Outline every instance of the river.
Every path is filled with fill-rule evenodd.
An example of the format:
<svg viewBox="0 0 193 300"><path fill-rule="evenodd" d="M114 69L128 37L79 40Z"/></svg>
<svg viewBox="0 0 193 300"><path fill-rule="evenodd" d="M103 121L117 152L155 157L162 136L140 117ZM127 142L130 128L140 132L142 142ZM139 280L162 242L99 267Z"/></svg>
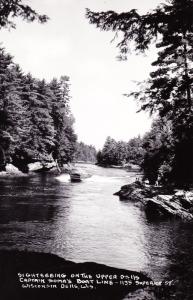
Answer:
<svg viewBox="0 0 193 300"><path fill-rule="evenodd" d="M91 261L115 267L144 272L157 280L162 280L170 276L170 280L186 271L186 266L192 266L193 258L193 244L192 225L186 225L176 221L149 223L146 219L145 214L136 203L120 201L118 197L112 195L123 185L135 180L136 174L119 169L107 169L91 165L83 165L78 166L91 176L79 183L71 183L67 175L55 176L50 174L27 177L7 178L0 178L0 249L13 249L39 251L53 253L72 261L78 262Z"/></svg>

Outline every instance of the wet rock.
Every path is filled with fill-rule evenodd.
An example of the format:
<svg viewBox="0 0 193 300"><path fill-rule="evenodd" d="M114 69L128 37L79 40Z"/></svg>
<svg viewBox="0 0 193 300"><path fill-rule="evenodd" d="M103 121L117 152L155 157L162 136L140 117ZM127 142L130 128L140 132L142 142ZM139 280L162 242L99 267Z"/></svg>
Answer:
<svg viewBox="0 0 193 300"><path fill-rule="evenodd" d="M120 200L124 200L135 201L142 203L148 219L154 220L161 219L173 218L177 218L181 219L185 221L189 221L193 220L193 192L181 190L173 191L169 188L165 187L148 186L140 182L137 181L131 184L123 186L120 191L114 194L119 196Z"/></svg>
<svg viewBox="0 0 193 300"><path fill-rule="evenodd" d="M32 163L28 164L28 165L29 172L44 172L49 171L54 168L56 168L56 162L49 162L45 164L46 163L37 162Z"/></svg>
<svg viewBox="0 0 193 300"><path fill-rule="evenodd" d="M155 197L152 197L154 198L148 200L146 204L145 210L148 218L153 219L161 218L162 219L169 218L173 217L183 219L181 220L188 221L193 220L193 215L191 211L189 209L193 206L185 199L184 195L182 199L182 195L178 196L174 195L173 196L169 195L159 195Z"/></svg>
<svg viewBox="0 0 193 300"><path fill-rule="evenodd" d="M193 192L186 192L185 195L185 199L190 203L193 205Z"/></svg>
<svg viewBox="0 0 193 300"><path fill-rule="evenodd" d="M25 176L25 174L21 172L18 168L11 164L7 164L5 168L5 171L0 172L0 177L15 176Z"/></svg>
<svg viewBox="0 0 193 300"><path fill-rule="evenodd" d="M146 202L146 198L152 197L153 196L152 191L150 187L146 187L140 182L138 181L134 182L134 183L122 186L120 191L117 192L113 195L116 195L120 197L120 200L124 200L139 201Z"/></svg>
<svg viewBox="0 0 193 300"><path fill-rule="evenodd" d="M39 162L36 162L28 164L28 166L29 172L33 172L38 170L42 168L42 164Z"/></svg>
<svg viewBox="0 0 193 300"><path fill-rule="evenodd" d="M22 173L21 170L20 172L18 168L11 164L7 164L6 167L6 172L12 174L21 174Z"/></svg>

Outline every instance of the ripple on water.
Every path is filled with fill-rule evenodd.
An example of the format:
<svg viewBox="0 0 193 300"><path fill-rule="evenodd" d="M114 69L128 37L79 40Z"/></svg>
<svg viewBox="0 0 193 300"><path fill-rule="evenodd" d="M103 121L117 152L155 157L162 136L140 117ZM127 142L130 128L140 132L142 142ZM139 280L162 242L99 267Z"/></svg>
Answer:
<svg viewBox="0 0 193 300"><path fill-rule="evenodd" d="M56 253L64 258L76 261L93 261L116 267L146 272L154 278L161 279L172 271L171 264L179 264L173 258L172 254L174 251L179 258L178 252L183 246L178 237L183 234L187 250L193 243L193 238L190 233L186 239L187 232L193 232L187 228L182 228L177 222L148 223L143 212L136 204L119 201L118 197L112 195L123 185L133 181L136 175L119 169L105 169L95 166L82 165L82 169L91 176L80 183L74 184L69 181L69 175L63 175L55 177L51 175L45 176L38 176L31 178L17 178L1 181L0 190L1 199L0 204L0 248L4 247ZM188 254L192 261L193 250ZM185 253L189 251L184 249Z"/></svg>

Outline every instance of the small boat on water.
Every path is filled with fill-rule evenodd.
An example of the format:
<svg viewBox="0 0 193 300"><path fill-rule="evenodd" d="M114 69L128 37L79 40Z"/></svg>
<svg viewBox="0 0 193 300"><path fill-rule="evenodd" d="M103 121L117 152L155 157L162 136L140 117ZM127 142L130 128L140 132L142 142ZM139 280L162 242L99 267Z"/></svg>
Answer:
<svg viewBox="0 0 193 300"><path fill-rule="evenodd" d="M79 170L75 169L72 169L70 173L70 176L71 182L81 182L82 178L81 180L81 175Z"/></svg>

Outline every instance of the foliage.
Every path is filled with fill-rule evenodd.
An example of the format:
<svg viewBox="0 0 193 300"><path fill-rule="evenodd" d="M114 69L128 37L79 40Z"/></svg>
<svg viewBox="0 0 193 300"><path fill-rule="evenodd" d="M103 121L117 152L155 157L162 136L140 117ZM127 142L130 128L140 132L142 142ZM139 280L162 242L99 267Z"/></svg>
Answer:
<svg viewBox="0 0 193 300"><path fill-rule="evenodd" d="M54 160L58 160L58 163L62 166L63 164L72 160L76 145L76 136L73 129L73 119L69 107L69 77L63 77L59 80L54 79L50 83L46 83L45 80L40 80L33 78L30 74L24 75L18 66L13 63L11 56L5 53L4 49L0 49L0 112L1 116L0 127L0 143L1 169L5 168L6 162L11 161L23 171L27 171L27 164L34 161L39 161L43 163Z"/></svg>
<svg viewBox="0 0 193 300"><path fill-rule="evenodd" d="M158 119L153 122L151 130L143 137L142 146L144 150L144 156L142 162L142 167L144 171L144 176L148 179L151 184L155 184L157 180L163 183L167 183L170 178L170 164L172 160L174 153L174 141L172 135L171 127L171 123L166 119Z"/></svg>
<svg viewBox="0 0 193 300"><path fill-rule="evenodd" d="M96 163L96 160L97 152L94 146L90 145L86 145L86 144L82 142L78 142L76 148L75 159L76 161L80 161Z"/></svg>
<svg viewBox="0 0 193 300"><path fill-rule="evenodd" d="M41 23L45 23L48 19L49 18L45 15L41 15L39 14L33 9L29 6L25 4L22 0L1 0L0 3L0 29L4 28L14 28L17 26L16 25L13 21L14 18L19 17L28 22L32 22L36 20L40 22Z"/></svg>
<svg viewBox="0 0 193 300"><path fill-rule="evenodd" d="M154 155L148 154L149 166L154 165L156 172L153 176L152 181L154 182L163 161L163 156L168 161L165 170L170 173L169 179L178 185L188 184L193 183L193 160L192 156L193 144L193 121L192 94L193 72L192 64L193 56L193 0L170 0L165 3L160 4L157 8L145 14L140 14L134 9L128 12L118 14L112 11L104 12L94 12L87 10L86 16L89 18L90 22L103 30L110 30L121 33L119 45L121 58L125 59L131 49L138 53L146 51L154 41L158 50L156 61L152 63L154 69L149 78L141 87L138 91L132 92L127 96L133 96L138 100L141 105L141 110L148 110L161 118L170 124L172 140L173 141L170 146L171 150L163 155L163 147L156 145ZM170 158L170 152L174 153ZM150 134L153 134L154 128Z"/></svg>
<svg viewBox="0 0 193 300"><path fill-rule="evenodd" d="M142 139L139 137L131 139L129 142L117 141L110 137L107 137L107 138L104 145L102 150L97 153L97 160L98 164L105 166L112 165L123 165L128 162L133 163L140 165L141 161L142 162L144 151L142 147Z"/></svg>
<svg viewBox="0 0 193 300"><path fill-rule="evenodd" d="M143 147L143 140L139 135L138 137L131 139L127 144L127 161L133 163L140 165L141 165L144 157L145 151Z"/></svg>
<svg viewBox="0 0 193 300"><path fill-rule="evenodd" d="M118 163L117 157L116 154L116 150L117 144L115 140L109 136L108 136L103 147L102 151L98 153L97 157L98 161L99 164L102 165L106 166L111 165L117 165Z"/></svg>

